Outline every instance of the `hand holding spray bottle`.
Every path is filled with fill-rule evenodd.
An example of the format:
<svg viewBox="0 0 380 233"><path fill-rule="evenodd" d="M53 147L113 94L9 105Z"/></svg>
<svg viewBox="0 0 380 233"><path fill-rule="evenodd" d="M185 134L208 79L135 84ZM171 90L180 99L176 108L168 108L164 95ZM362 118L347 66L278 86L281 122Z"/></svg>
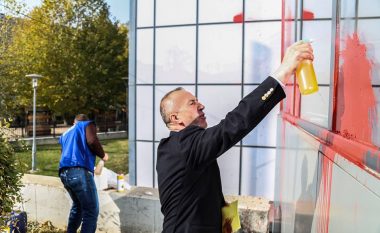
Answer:
<svg viewBox="0 0 380 233"><path fill-rule="evenodd" d="M311 94L318 91L318 85L313 65L313 62L310 60L303 60L298 66L296 70L296 75L299 88L300 92L302 95L306 95ZM311 43L314 41L312 40L305 40L303 41Z"/></svg>

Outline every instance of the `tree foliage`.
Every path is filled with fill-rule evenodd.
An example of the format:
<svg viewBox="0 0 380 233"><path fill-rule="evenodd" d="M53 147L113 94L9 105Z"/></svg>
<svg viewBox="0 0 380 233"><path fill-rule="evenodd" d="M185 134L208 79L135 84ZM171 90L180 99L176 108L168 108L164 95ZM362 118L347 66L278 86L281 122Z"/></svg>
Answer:
<svg viewBox="0 0 380 233"><path fill-rule="evenodd" d="M128 72L127 57L128 59L127 27L109 19L109 12L108 5L102 0L44 0L41 6L33 9L27 17L13 19L11 35L7 45L3 46L4 52L0 62L2 69L0 82L4 83L5 95L8 109L16 109L22 107L31 106L32 95L31 80L25 79L25 74L37 73L45 76L39 81L37 102L41 106L47 107L55 113L71 115L79 112L88 113L97 113L121 107L125 102L125 88L121 77L126 76Z"/></svg>

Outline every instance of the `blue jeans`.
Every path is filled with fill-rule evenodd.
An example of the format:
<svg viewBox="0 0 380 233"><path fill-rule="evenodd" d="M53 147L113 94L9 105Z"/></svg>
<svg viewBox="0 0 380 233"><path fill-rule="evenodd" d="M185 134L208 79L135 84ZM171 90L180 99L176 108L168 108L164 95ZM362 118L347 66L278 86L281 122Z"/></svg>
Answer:
<svg viewBox="0 0 380 233"><path fill-rule="evenodd" d="M99 208L97 191L92 173L85 169L77 167L72 167L74 168L62 169L60 176L62 182L65 188L68 192L73 202L68 221L67 233L76 233L82 222L81 233L95 233L97 226L97 220L99 213Z"/></svg>

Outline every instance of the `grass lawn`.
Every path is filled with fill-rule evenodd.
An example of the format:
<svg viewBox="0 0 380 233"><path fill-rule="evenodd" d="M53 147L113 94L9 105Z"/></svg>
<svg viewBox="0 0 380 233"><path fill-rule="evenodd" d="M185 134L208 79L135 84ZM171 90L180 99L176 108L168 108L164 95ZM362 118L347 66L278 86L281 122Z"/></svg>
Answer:
<svg viewBox="0 0 380 233"><path fill-rule="evenodd" d="M112 140L105 140L101 141L105 152L109 154L109 160L105 163L105 167L117 173L121 173L128 174L128 139L114 139ZM60 158L61 148L59 144L55 145L45 145L37 146L36 159L36 166L37 170L34 174L44 175L51 176L58 176L58 170ZM16 156L17 156L21 163L25 164L24 173L28 173L31 169L31 147L26 150L16 152ZM97 163L99 159L98 157L96 163Z"/></svg>

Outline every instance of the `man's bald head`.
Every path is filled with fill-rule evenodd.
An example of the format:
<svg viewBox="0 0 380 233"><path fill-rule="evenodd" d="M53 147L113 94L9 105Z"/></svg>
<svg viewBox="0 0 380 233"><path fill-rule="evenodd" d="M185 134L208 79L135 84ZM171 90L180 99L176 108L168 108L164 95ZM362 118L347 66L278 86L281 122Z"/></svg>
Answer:
<svg viewBox="0 0 380 233"><path fill-rule="evenodd" d="M170 122L170 113L172 112L174 105L174 100L171 98L173 93L184 90L184 88L180 87L178 87L173 90L169 92L161 99L160 106L160 113L163 120L166 125L168 125Z"/></svg>

